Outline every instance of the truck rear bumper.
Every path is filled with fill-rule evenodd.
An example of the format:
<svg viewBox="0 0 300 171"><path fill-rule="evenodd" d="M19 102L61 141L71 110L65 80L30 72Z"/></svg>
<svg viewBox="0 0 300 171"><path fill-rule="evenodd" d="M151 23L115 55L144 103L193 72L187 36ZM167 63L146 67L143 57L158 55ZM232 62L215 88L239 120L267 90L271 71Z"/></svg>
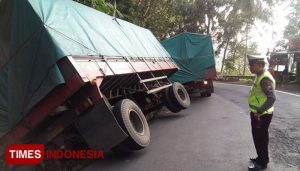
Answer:
<svg viewBox="0 0 300 171"><path fill-rule="evenodd" d="M189 93L214 93L213 81L210 79L207 80L196 81L192 81L184 84L185 87Z"/></svg>

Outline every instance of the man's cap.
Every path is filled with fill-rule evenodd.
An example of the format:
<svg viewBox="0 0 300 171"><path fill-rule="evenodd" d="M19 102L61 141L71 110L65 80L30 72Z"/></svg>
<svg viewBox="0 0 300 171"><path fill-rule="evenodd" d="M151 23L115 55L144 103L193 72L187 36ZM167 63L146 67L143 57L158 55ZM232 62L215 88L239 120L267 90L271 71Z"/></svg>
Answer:
<svg viewBox="0 0 300 171"><path fill-rule="evenodd" d="M260 62L265 62L263 63L268 64L268 60L266 56L256 55L247 55L248 61L251 62L257 62L255 61Z"/></svg>

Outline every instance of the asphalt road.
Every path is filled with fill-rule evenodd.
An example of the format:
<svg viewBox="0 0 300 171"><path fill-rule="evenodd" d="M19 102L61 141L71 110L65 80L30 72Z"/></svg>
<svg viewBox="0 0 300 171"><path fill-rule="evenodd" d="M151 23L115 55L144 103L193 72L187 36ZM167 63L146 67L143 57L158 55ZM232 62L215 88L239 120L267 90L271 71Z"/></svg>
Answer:
<svg viewBox="0 0 300 171"><path fill-rule="evenodd" d="M247 102L247 98L249 87L243 86L219 83L215 83L215 94L208 98L204 98L194 95L191 97L192 101L191 107L177 114L170 113L165 110L161 111L157 117L150 121L151 137L151 143L149 147L143 150L139 151L127 156L120 156L109 153L105 154L104 160L94 162L84 169L85 171L106 170L145 171L149 170L180 171L184 170L189 171L242 171L247 170L249 157L255 157L255 150L253 145L250 127L250 120ZM270 154L271 160L268 170L273 171L300 171L300 96L278 92L277 93L278 98L274 115L270 128Z"/></svg>

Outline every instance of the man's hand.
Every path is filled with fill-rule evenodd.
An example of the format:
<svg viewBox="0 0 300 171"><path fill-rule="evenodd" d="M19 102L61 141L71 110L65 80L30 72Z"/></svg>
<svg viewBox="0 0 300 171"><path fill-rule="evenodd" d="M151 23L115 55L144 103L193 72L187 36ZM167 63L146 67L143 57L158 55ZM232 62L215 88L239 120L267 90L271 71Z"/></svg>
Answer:
<svg viewBox="0 0 300 171"><path fill-rule="evenodd" d="M260 118L261 114L259 113L255 113L254 116L255 119L259 121L260 121Z"/></svg>

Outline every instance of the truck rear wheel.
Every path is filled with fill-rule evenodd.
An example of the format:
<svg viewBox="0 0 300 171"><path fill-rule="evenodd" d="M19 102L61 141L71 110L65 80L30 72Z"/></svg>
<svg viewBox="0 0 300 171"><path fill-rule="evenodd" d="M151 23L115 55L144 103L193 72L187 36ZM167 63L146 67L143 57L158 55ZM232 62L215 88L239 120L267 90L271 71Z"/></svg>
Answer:
<svg viewBox="0 0 300 171"><path fill-rule="evenodd" d="M190 98L188 93L183 85L177 82L175 82L171 88L170 86L169 93L170 97L173 102L173 104L181 109L185 109L189 107L190 105Z"/></svg>
<svg viewBox="0 0 300 171"><path fill-rule="evenodd" d="M174 113L177 113L181 111L181 108L175 105L171 99L170 96L170 87L163 90L164 91L163 94L164 99L164 103L169 110Z"/></svg>
<svg viewBox="0 0 300 171"><path fill-rule="evenodd" d="M146 147L150 144L150 130L146 119L143 113L136 103L128 99L124 99L118 102L117 102L113 109L113 113L114 113L118 122L123 129L129 136L127 139L122 142L119 146L123 148L130 150L128 151L133 151L142 149ZM118 149L118 147L115 148Z"/></svg>

